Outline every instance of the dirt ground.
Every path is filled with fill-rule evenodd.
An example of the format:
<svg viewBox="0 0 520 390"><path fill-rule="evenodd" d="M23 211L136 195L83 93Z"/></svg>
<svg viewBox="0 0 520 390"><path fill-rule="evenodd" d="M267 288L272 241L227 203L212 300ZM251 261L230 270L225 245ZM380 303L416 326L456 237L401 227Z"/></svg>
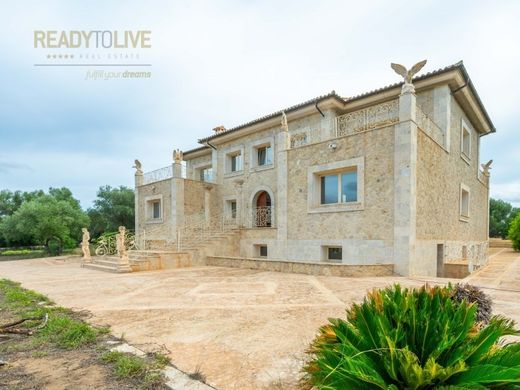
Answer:
<svg viewBox="0 0 520 390"><path fill-rule="evenodd" d="M367 290L398 282L406 286L416 286L427 282L445 284L448 279L391 277L379 278L349 278L316 276L213 267L204 267L123 274L113 274L80 268L79 259L37 259L33 260L0 263L0 276L22 282L23 286L44 293L61 306L91 311L93 317L89 320L96 325L110 325L115 336L122 336L131 344L144 349L164 346L169 350L172 363L185 372L200 371L206 377L207 383L219 389L296 388L305 350L319 327L330 317L343 316L346 306L363 298ZM494 311L520 321L520 255L509 249L492 249L491 265L469 278L472 283L483 287L494 298Z"/></svg>

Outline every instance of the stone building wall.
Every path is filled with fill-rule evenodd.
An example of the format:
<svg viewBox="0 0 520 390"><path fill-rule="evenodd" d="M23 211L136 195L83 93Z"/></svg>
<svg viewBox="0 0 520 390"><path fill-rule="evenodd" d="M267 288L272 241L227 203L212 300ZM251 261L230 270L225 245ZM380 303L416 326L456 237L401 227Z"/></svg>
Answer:
<svg viewBox="0 0 520 390"><path fill-rule="evenodd" d="M138 193L138 204L137 211L139 216L138 221L138 226L135 227L138 232L148 231L149 235L159 239L165 239L171 235L170 227L171 219L171 179L167 179L149 184L140 186L136 190ZM162 217L160 221L151 221L148 217L146 209L148 199L153 198L158 196L161 196L162 206L162 210L161 211Z"/></svg>
<svg viewBox="0 0 520 390"><path fill-rule="evenodd" d="M204 213L205 209L205 187L207 184L203 182L193 180L185 179L184 182L184 215L187 217Z"/></svg>
<svg viewBox="0 0 520 390"><path fill-rule="evenodd" d="M378 129L340 138L334 140L337 146L335 151L330 150L328 142L291 149L288 154L289 187L288 192L288 258L304 261L316 261L322 259L322 245L341 245L343 249L343 262L352 264L385 263L392 263L393 231L393 156L394 130L393 125ZM350 159L359 157L364 158L364 205L363 210L335 212L308 212L308 168L325 163Z"/></svg>
<svg viewBox="0 0 520 390"><path fill-rule="evenodd" d="M463 252L469 262L481 265L486 262L488 211L488 188L478 179L479 159L479 138L477 133L471 128L471 159L469 164L461 158L461 129L463 117L467 124L471 125L456 100L451 98L450 142L449 153L437 144L422 131L418 133L417 194L417 256L425 259L425 266L428 270L428 274L436 275L437 244L444 244L444 262L463 258ZM466 222L460 219L460 189L461 183L470 188L470 217Z"/></svg>

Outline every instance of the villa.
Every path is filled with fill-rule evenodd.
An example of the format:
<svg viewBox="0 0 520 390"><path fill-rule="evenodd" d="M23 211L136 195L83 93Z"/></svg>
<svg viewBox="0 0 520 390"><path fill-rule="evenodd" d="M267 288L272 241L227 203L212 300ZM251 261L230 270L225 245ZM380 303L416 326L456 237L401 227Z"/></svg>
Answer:
<svg viewBox="0 0 520 390"><path fill-rule="evenodd" d="M175 252L190 264L229 264L237 261L284 263L391 267L391 272L406 276L443 276L445 264L462 262L472 269L486 264L488 240L489 163L481 166L479 159L481 137L496 131L462 62L413 78L411 74L402 82L353 97L342 97L334 91L229 129L219 125L211 135L198 141L201 146L187 151L174 150L173 163L167 167L144 174L136 160L136 233L144 248Z"/></svg>

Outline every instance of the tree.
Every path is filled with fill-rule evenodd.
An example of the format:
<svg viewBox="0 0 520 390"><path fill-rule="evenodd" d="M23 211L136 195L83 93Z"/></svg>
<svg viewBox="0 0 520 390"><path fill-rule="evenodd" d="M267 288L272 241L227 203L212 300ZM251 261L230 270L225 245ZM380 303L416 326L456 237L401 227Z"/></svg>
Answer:
<svg viewBox="0 0 520 390"><path fill-rule="evenodd" d="M92 237L97 237L105 232L113 231L117 231L119 226L124 226L128 229L135 229L135 197L133 189L123 186L113 188L109 185L100 187L97 194L97 199L93 202L93 207L88 210L88 214L91 220L90 229Z"/></svg>
<svg viewBox="0 0 520 390"><path fill-rule="evenodd" d="M489 232L490 237L500 237L504 239L507 237L510 224L514 217L519 213L520 209L514 207L509 203L502 200L498 200L491 198L490 201Z"/></svg>
<svg viewBox="0 0 520 390"><path fill-rule="evenodd" d="M512 242L513 249L517 251L520 251L520 213L517 213L516 217L513 219L510 225L508 233L508 237Z"/></svg>
<svg viewBox="0 0 520 390"><path fill-rule="evenodd" d="M7 190L0 190L0 217L5 216L11 215L25 202L29 201L38 197L44 195L44 191L40 190L29 192L16 191L14 192Z"/></svg>
<svg viewBox="0 0 520 390"><path fill-rule="evenodd" d="M34 244L45 245L49 250L49 245L51 241L56 240L59 244L59 252L65 243L66 246L75 246L80 239L82 227L88 226L89 222L88 217L83 210L79 207L79 203L75 204L69 200L59 198L49 194L45 194L23 204L11 215L5 218L2 223L4 235L8 242L23 242L29 239Z"/></svg>

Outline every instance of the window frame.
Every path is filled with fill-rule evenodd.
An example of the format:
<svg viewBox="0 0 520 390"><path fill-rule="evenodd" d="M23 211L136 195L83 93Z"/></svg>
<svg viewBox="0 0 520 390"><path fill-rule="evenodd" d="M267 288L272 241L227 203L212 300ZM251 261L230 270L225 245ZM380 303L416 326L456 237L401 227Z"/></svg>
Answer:
<svg viewBox="0 0 520 390"><path fill-rule="evenodd" d="M145 222L150 224L157 223L163 223L164 211L164 204L162 195L154 195L145 197L144 201L145 207ZM154 204L159 203L159 217L154 219Z"/></svg>
<svg viewBox="0 0 520 390"><path fill-rule="evenodd" d="M343 263L343 249L342 245L326 245L322 246L322 260L328 262L339 263ZM339 248L340 254L340 258L332 258L331 255L331 250L338 250Z"/></svg>
<svg viewBox="0 0 520 390"><path fill-rule="evenodd" d="M338 212L349 211L359 211L364 209L364 156L336 162L312 166L308 168L308 197L308 213ZM321 177L338 174L338 202L334 203L321 203ZM357 201L341 202L342 196L341 180L340 175L355 171L357 174Z"/></svg>
<svg viewBox="0 0 520 390"><path fill-rule="evenodd" d="M275 147L274 136L259 139L251 143L249 148L250 152L250 171L254 172L259 171L266 170L274 168L275 164ZM270 154L271 160L269 163L267 159L269 154L266 150L266 163L260 166L259 155L259 151L264 148L270 148L271 152Z"/></svg>
<svg viewBox="0 0 520 390"><path fill-rule="evenodd" d="M245 165L244 146L234 146L236 147L228 148L224 153L224 177L230 177L240 175L245 172ZM241 169L239 170L232 171L232 164L233 158L239 155L241 156Z"/></svg>
<svg viewBox="0 0 520 390"><path fill-rule="evenodd" d="M470 217L471 197L470 187L464 184L462 182L460 186L459 197L459 217L460 221L464 222L468 222ZM466 206L464 206L464 195L467 194L467 202ZM465 207L467 210L464 210Z"/></svg>
<svg viewBox="0 0 520 390"><path fill-rule="evenodd" d="M471 158L472 139L473 129L462 117L461 121L460 142L460 156L466 163L470 164ZM465 134L467 134L467 154L466 149Z"/></svg>

